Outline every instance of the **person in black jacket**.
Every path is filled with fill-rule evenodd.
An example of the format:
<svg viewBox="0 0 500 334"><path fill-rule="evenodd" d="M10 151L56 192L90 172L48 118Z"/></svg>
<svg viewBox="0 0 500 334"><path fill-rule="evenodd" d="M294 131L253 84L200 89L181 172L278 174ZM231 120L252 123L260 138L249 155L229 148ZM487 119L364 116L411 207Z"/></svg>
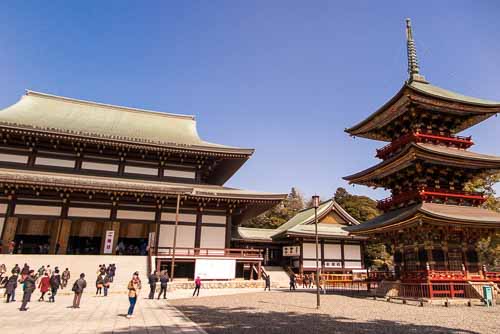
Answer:
<svg viewBox="0 0 500 334"><path fill-rule="evenodd" d="M157 271L154 271L153 273L148 276L148 281L150 288L149 299L154 299L154 296L156 288L156 284L158 281Z"/></svg>
<svg viewBox="0 0 500 334"><path fill-rule="evenodd" d="M271 281L270 276L271 275L267 274L264 279L265 279L265 287L264 291L268 290L271 291L270 289L271 285Z"/></svg>
<svg viewBox="0 0 500 334"><path fill-rule="evenodd" d="M28 274L23 281L23 298L21 308L20 306L20 311L27 311L27 305L30 300L32 294L36 288L36 284L34 274L34 270L30 270Z"/></svg>
<svg viewBox="0 0 500 334"><path fill-rule="evenodd" d="M55 296L57 293L57 292L61 285L61 277L59 271L59 269L56 269L54 273L52 275L50 279L51 295L49 298L49 302L55 302Z"/></svg>
<svg viewBox="0 0 500 334"><path fill-rule="evenodd" d="M7 298L6 301L7 303L11 302L15 302L15 291L17 287L18 275L16 274L14 274L10 276L7 282L5 287L6 289L6 294Z"/></svg>
<svg viewBox="0 0 500 334"><path fill-rule="evenodd" d="M158 295L158 299L160 299L160 297L162 294L163 292L163 298L166 299L166 293L169 280L169 277L166 271L164 271L161 276L160 279L160 291Z"/></svg>

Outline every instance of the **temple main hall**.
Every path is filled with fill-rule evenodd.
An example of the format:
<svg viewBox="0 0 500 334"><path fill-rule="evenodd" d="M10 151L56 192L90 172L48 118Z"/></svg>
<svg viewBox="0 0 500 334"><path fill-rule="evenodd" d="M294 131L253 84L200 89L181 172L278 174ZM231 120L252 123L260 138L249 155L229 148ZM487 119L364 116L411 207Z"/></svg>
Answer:
<svg viewBox="0 0 500 334"><path fill-rule="evenodd" d="M213 265L226 268L226 277L212 278L233 278L239 267L260 264L264 256L260 251L231 249L231 234L242 221L259 214L279 203L286 195L242 190L223 186L226 182L252 155L254 150L211 143L201 139L197 132L196 121L193 116L170 114L80 100L31 91L27 91L18 102L0 111L0 231L4 254L12 241L22 246L22 254L125 254L129 255L150 253L156 261L156 267L166 269L174 260L178 276L193 277L197 264L199 270Z"/></svg>

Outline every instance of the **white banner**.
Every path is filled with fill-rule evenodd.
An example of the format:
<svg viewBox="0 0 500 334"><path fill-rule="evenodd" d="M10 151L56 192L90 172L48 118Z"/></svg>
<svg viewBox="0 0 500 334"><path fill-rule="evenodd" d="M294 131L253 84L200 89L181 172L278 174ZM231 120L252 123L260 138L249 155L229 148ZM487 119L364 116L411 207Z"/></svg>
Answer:
<svg viewBox="0 0 500 334"><path fill-rule="evenodd" d="M232 259L196 259L195 266L195 277L199 277L202 279L235 279L236 264L236 260Z"/></svg>
<svg viewBox="0 0 500 334"><path fill-rule="evenodd" d="M104 249L103 253L106 254L112 254L113 252L113 248L114 230L107 230L106 233L105 238Z"/></svg>

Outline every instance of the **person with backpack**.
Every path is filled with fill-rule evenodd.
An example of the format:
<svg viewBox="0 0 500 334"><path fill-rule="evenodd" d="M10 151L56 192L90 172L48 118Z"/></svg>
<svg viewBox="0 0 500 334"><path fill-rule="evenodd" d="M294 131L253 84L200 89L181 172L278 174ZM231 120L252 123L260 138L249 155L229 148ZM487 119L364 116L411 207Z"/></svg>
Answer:
<svg viewBox="0 0 500 334"><path fill-rule="evenodd" d="M131 280L128 284L128 296L130 305L127 314L127 318L132 318L135 307L137 300L139 294L142 286L141 285L141 281L139 278L139 273L135 272Z"/></svg>
<svg viewBox="0 0 500 334"><path fill-rule="evenodd" d="M166 297L166 293L169 280L168 272L164 271L160 278L160 291L158 295L158 299L160 299L160 297L162 294L163 292L163 299L167 299Z"/></svg>
<svg viewBox="0 0 500 334"><path fill-rule="evenodd" d="M85 278L85 274L81 272L80 277L80 278L75 281L73 285L72 290L74 292L73 307L74 308L80 308L80 303L83 292L87 285Z"/></svg>
<svg viewBox="0 0 500 334"><path fill-rule="evenodd" d="M55 269L55 270L50 279L50 283L51 295L49 298L49 302L55 302L55 296L57 293L57 292L61 285L61 278L59 273L59 269Z"/></svg>
<svg viewBox="0 0 500 334"><path fill-rule="evenodd" d="M104 275L100 273L101 274L98 274L96 281L96 296L102 294L102 290L104 283Z"/></svg>
<svg viewBox="0 0 500 334"><path fill-rule="evenodd" d="M195 296L195 293L198 297L199 295L199 294L201 286L201 279L198 275L197 278L195 280L195 288L193 292L193 296Z"/></svg>
<svg viewBox="0 0 500 334"><path fill-rule="evenodd" d="M7 303L11 302L15 302L15 291L17 287L18 275L16 274L12 274L8 279L5 287L7 299L6 300Z"/></svg>
<svg viewBox="0 0 500 334"><path fill-rule="evenodd" d="M33 293L36 288L36 284L34 274L34 270L30 270L30 271L26 277L23 281L23 298L22 303L20 309L20 311L27 311L27 307L26 307L31 298L31 294Z"/></svg>

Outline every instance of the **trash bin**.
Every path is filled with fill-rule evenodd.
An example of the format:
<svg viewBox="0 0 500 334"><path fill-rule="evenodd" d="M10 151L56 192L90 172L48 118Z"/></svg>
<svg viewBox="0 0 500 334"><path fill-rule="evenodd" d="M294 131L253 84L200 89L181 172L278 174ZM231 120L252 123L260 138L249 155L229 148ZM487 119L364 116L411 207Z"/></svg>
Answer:
<svg viewBox="0 0 500 334"><path fill-rule="evenodd" d="M493 306L493 290L491 286L485 285L483 287L483 296L486 306Z"/></svg>

